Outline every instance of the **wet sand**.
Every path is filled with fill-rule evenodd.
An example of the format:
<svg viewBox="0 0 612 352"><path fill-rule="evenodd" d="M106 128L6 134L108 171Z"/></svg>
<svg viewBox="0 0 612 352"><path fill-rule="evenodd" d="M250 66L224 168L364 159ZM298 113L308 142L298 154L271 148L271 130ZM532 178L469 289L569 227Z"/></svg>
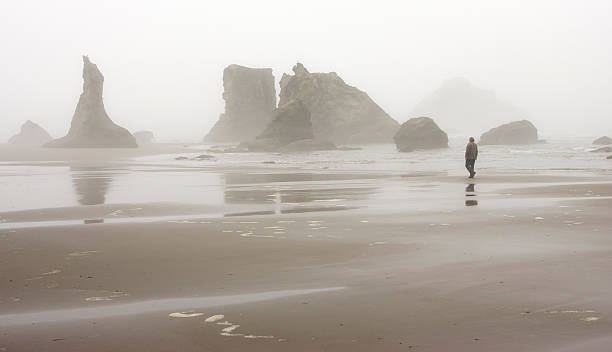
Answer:
<svg viewBox="0 0 612 352"><path fill-rule="evenodd" d="M267 172L278 175L226 184L222 203L216 205L153 203L81 205L43 210L35 209L0 213L0 350L5 351L135 351L558 351L605 351L612 336L612 302L610 298L612 261L610 202L610 175L533 175L528 183L523 175L482 173L474 182L455 176L410 176L325 178L325 171L317 171L318 179L283 176L287 171L272 169ZM74 220L78 223L48 225L40 221ZM105 223L84 223L84 219L104 218ZM205 322L214 315L224 315L219 321ZM112 223L113 217L127 221ZM339 205L347 208L329 211ZM259 212L263 215L239 215Z"/></svg>
<svg viewBox="0 0 612 352"><path fill-rule="evenodd" d="M61 163L88 162L92 163L113 162L129 158L156 155L164 153L178 153L188 151L190 144L169 143L165 144L149 144L135 148L90 148L84 149L52 148L17 146L6 144L0 144L0 161L7 162L16 162L25 163L34 161L41 162L56 162Z"/></svg>

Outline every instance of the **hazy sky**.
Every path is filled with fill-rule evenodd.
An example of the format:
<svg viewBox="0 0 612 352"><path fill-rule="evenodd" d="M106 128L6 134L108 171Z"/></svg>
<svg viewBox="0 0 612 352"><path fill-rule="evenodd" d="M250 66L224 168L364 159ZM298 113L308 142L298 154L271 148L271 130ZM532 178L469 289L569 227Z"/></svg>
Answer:
<svg viewBox="0 0 612 352"><path fill-rule="evenodd" d="M525 110L544 134L568 134L599 135L612 132L612 0L563 1L559 0L459 1L317 1L231 1L73 0L3 1L0 7L0 140L4 141L17 131L25 120L30 119L42 125L56 138L66 133L82 87L82 54L88 54L105 76L105 107L114 121L132 131L150 129L162 140L200 140L222 112L222 70L231 63L254 67L272 67L277 80L299 60L311 71L336 72L348 83L365 91L395 119L404 122L413 106L449 77L464 76L477 85L495 91L500 98Z"/></svg>

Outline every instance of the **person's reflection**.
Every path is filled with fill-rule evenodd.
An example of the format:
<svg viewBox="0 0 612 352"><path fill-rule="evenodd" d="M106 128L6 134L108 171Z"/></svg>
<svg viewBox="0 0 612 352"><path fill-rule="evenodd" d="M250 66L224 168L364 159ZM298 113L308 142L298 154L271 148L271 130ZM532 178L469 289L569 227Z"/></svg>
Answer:
<svg viewBox="0 0 612 352"><path fill-rule="evenodd" d="M471 183L473 184L468 184L466 188L465 187L466 197L472 197L476 196L475 189L475 184ZM465 202L465 206L476 206L478 205L478 201L475 199L466 199Z"/></svg>
<svg viewBox="0 0 612 352"><path fill-rule="evenodd" d="M90 205L105 204L105 197L112 180L111 174L106 172L103 168L95 167L77 167L71 166L71 170L73 187L80 205Z"/></svg>

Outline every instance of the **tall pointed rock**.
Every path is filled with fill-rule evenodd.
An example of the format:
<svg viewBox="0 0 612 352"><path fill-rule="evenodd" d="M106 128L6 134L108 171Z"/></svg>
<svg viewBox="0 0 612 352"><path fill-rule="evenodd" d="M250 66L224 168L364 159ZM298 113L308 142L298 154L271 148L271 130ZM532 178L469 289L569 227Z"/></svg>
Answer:
<svg viewBox="0 0 612 352"><path fill-rule="evenodd" d="M45 145L48 147L71 148L133 148L137 147L136 140L128 130L115 124L109 117L106 112L103 103L103 89L104 77L95 64L91 62L87 56L83 56L84 67L83 68L83 92L81 95L71 122L71 127L68 134L64 137L55 140Z"/></svg>

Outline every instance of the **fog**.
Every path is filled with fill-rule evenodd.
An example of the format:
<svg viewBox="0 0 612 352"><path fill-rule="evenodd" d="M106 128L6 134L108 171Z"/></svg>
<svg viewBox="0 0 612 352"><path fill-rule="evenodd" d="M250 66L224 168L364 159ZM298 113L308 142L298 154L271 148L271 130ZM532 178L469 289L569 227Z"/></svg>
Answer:
<svg viewBox="0 0 612 352"><path fill-rule="evenodd" d="M499 98L524 110L544 135L599 135L612 132L612 41L608 38L612 32L612 3L608 1L369 1L143 1L40 1L5 2L0 9L0 36L2 47L0 58L0 140L6 141L27 118L40 124L56 137L66 134L82 87L82 55L89 55L105 76L104 96L106 109L113 120L131 131L150 130L162 141L199 141L223 111L222 89L222 70L229 64L272 68L277 82L299 60L312 72L336 72L348 83L365 91L396 120L403 123L417 104L449 78L464 77L477 86L495 91Z"/></svg>

